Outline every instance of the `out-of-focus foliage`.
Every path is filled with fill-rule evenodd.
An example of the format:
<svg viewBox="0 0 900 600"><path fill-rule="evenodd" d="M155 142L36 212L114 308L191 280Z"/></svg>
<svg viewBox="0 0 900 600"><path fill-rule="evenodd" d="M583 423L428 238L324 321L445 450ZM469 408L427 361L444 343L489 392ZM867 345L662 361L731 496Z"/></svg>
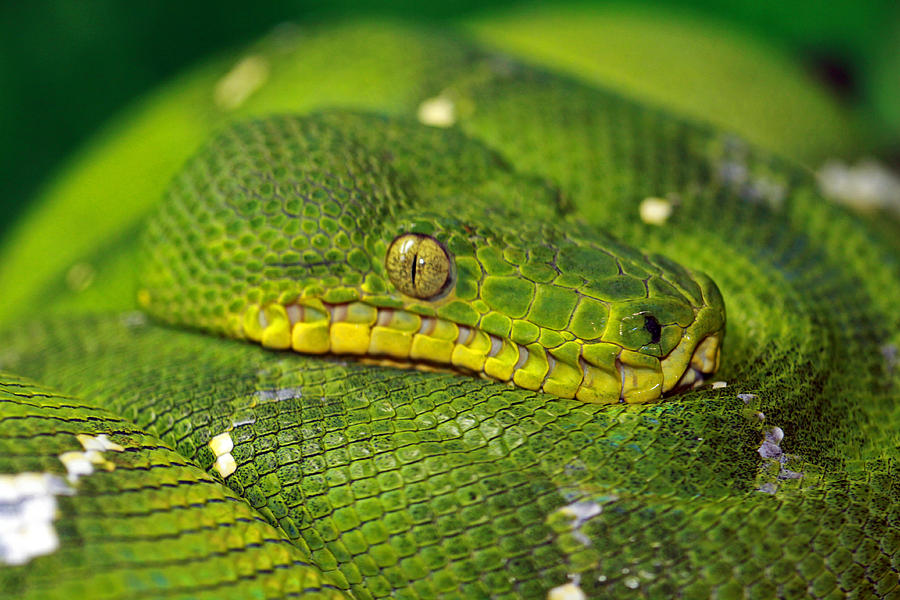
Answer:
<svg viewBox="0 0 900 600"><path fill-rule="evenodd" d="M111 115L133 99L201 57L248 42L284 20L304 21L372 13L442 21L453 20L490 22L492 12L529 5L505 0L439 2L338 0L326 3L309 0L275 0L263 3L247 3L234 0L159 1L141 4L114 0L33 0L0 4L0 235L25 203L48 178L56 166ZM729 28L757 37L755 49L767 45L792 60L795 68L817 76L823 87L808 94L833 94L839 109L863 125L859 140L850 140L844 150L853 152L874 147L895 148L900 132L900 66L897 61L900 54L900 11L892 0L763 2L756 0L662 0L638 2L621 0L616 4L627 7L638 5L661 14L684 10L728 24Z"/></svg>
<svg viewBox="0 0 900 600"><path fill-rule="evenodd" d="M849 103L839 96L849 90L827 87L782 46L769 43L724 20L690 11L617 5L586 8L533 7L480 17L467 22L468 28L484 43L523 56L559 71L613 87L625 94L736 133L756 144L814 167L832 156L851 156L869 148L859 118Z"/></svg>

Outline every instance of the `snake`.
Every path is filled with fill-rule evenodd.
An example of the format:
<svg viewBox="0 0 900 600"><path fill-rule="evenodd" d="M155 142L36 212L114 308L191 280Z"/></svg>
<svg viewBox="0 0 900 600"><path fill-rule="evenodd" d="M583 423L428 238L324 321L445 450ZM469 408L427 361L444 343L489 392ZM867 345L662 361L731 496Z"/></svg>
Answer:
<svg viewBox="0 0 900 600"><path fill-rule="evenodd" d="M11 290L0 334L0 588L6 598L188 598L824 598L900 596L897 463L900 264L889 229L823 199L809 170L729 133L450 34L406 24L336 25L263 45L231 71L202 110L195 104L213 80L206 74L161 101L168 112L211 122L173 141L138 123L107 158L82 167L86 177L59 203L101 202L85 234L45 239L44 265L9 257L10 269L53 272L28 290ZM115 180L105 199L95 174Z"/></svg>

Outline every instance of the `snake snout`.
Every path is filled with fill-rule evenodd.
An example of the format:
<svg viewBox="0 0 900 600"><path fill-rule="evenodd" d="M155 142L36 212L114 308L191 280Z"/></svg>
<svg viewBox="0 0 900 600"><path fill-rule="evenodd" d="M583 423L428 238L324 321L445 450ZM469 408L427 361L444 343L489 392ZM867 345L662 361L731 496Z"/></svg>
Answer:
<svg viewBox="0 0 900 600"><path fill-rule="evenodd" d="M717 371L720 365L726 318L724 301L717 286L709 276L700 272L692 272L691 276L700 288L703 304L696 313L694 321L685 331L682 341L678 348L661 362L668 382L664 387L664 394L669 395L699 387Z"/></svg>
<svg viewBox="0 0 900 600"><path fill-rule="evenodd" d="M682 376L672 388L665 391L668 395L699 387L713 374L718 370L721 356L721 335L717 334L706 337L695 349L691 356L690 361Z"/></svg>

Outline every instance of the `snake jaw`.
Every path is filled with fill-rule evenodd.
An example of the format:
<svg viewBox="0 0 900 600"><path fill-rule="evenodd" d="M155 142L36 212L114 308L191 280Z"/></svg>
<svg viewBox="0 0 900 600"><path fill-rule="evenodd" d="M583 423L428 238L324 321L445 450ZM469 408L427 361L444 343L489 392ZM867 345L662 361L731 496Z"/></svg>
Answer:
<svg viewBox="0 0 900 600"><path fill-rule="evenodd" d="M280 117L234 125L209 142L176 179L145 234L147 256L139 297L142 308L163 321L253 340L266 347L309 354L339 354L405 361L421 368L436 365L480 374L524 388L594 403L651 402L684 384L689 367L695 379L712 369L704 351L694 359L695 346L724 327L724 306L713 281L664 257L645 254L578 220L560 219L559 192L553 186L507 169L489 149L470 139L436 137L432 131L362 115L321 115L314 117ZM396 160L385 149L401 142L413 157L431 157L438 149L455 148L441 168L429 161ZM212 214L216 224L188 229L184 222L206 223ZM197 194L196 180L211 192ZM266 156L259 165L247 156Z"/></svg>
<svg viewBox="0 0 900 600"><path fill-rule="evenodd" d="M695 348L686 367L681 371L682 375L678 379L676 383L664 390L665 394L674 394L685 390L699 387L714 373L718 370L721 357L721 335L717 333L704 338Z"/></svg>
<svg viewBox="0 0 900 600"><path fill-rule="evenodd" d="M509 382L519 387L593 403L640 403L653 401L666 394L698 385L718 367L721 335L717 332L694 344L689 332L676 349L662 359L605 342L593 343L570 341L549 349L537 342L524 345L480 329L429 316L424 316L400 309L373 306L361 301L331 304L313 298L287 304L251 305L244 312L234 333L273 349L291 349L299 353L354 355L379 363L433 370L452 370L478 374L486 378Z"/></svg>
<svg viewBox="0 0 900 600"><path fill-rule="evenodd" d="M690 364L693 369L704 376L708 376L714 373L719 367L721 351L721 342L718 335L712 335L705 338L697 347L692 355Z"/></svg>

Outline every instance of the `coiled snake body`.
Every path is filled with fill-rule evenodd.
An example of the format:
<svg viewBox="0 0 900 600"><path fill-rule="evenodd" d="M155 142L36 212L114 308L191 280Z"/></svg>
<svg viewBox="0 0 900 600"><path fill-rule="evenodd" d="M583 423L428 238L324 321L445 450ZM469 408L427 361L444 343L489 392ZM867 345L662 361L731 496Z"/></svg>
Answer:
<svg viewBox="0 0 900 600"><path fill-rule="evenodd" d="M294 113L262 99L253 111L273 114L224 126L176 176L138 238L131 230L83 258L96 266L91 310L64 288L49 285L24 316L4 326L0 368L0 583L12 597L400 597L480 598L897 596L900 592L896 471L897 375L890 348L896 348L900 284L896 254L855 216L820 199L810 175L725 134L476 48L402 28L400 59L414 47L427 68L397 59L382 83L365 81L370 97L334 85L335 78L364 77L366 62L307 81ZM391 53L370 30L349 28L272 50L271 69L292 76L292 61L314 60L339 39L351 49L369 39L376 61ZM664 225L644 223L638 208L649 199L674 207ZM374 366L347 357L357 355L431 367L435 372Z"/></svg>

